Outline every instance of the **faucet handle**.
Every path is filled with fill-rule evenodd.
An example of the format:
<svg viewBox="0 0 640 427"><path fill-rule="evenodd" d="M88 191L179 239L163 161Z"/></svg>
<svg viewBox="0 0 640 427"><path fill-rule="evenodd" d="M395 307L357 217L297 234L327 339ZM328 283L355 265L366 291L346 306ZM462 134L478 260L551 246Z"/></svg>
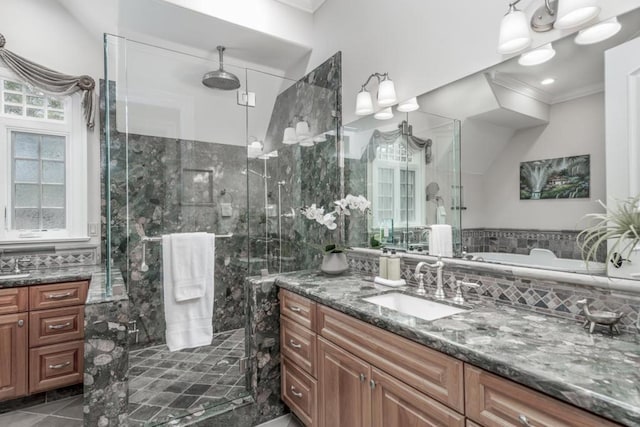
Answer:
<svg viewBox="0 0 640 427"><path fill-rule="evenodd" d="M465 282L457 279L456 284L456 294L454 298L453 297L453 302L459 304L464 304L465 302L464 295L463 297L462 287L475 288L479 288L480 286L479 284L470 282Z"/></svg>

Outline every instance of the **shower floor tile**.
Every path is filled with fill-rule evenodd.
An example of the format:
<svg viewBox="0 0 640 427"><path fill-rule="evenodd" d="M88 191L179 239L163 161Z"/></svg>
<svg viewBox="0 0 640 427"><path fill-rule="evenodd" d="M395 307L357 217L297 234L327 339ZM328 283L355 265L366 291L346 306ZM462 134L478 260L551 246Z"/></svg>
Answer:
<svg viewBox="0 0 640 427"><path fill-rule="evenodd" d="M196 411L232 400L246 394L245 377L239 370L240 358L245 355L244 328L215 335L211 345L198 348L172 352L164 345L132 351L130 355L129 383L130 391L130 418L134 425L161 425L169 419L174 419L189 415Z"/></svg>

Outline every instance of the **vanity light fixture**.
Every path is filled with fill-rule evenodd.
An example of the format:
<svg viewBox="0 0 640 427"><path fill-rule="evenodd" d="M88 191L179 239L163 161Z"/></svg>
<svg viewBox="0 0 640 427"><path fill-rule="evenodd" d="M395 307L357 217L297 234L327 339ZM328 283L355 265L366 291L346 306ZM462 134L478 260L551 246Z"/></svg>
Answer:
<svg viewBox="0 0 640 427"><path fill-rule="evenodd" d="M295 128L294 128L290 126L284 129L283 144L288 145L292 145L298 143L298 139L297 137Z"/></svg>
<svg viewBox="0 0 640 427"><path fill-rule="evenodd" d="M509 4L509 10L502 19L500 26L498 52L502 54L511 54L519 52L530 46L532 40L526 15L515 7L522 0L517 0Z"/></svg>
<svg viewBox="0 0 640 427"><path fill-rule="evenodd" d="M575 39L575 44L584 45L594 44L605 40L613 36L619 32L622 27L616 17L614 17L598 23L579 32Z"/></svg>
<svg viewBox="0 0 640 427"><path fill-rule="evenodd" d="M377 104L381 107L388 107L396 103L397 99L393 81L389 78L388 73L372 73L362 86L361 91L357 94L356 103L356 109L355 114L361 116L370 114L374 112L373 101L370 92L367 91L366 87L374 76L378 82Z"/></svg>
<svg viewBox="0 0 640 427"><path fill-rule="evenodd" d="M509 4L509 10L501 21L498 52L502 54L511 54L521 52L531 44L531 35L529 28L537 32L545 32L555 29L564 29L573 28L584 24L597 17L600 12L600 7L597 0L543 0L544 4L534 12L529 24L523 11L517 10L516 5L522 0L515 0Z"/></svg>
<svg viewBox="0 0 640 427"><path fill-rule="evenodd" d="M393 118L394 116L393 112L391 107L387 107L379 111L374 114L374 118L378 120L387 120Z"/></svg>
<svg viewBox="0 0 640 427"><path fill-rule="evenodd" d="M518 63L523 66L533 66L541 64L547 62L555 56L556 52L551 43L548 43L536 49L524 53L519 57Z"/></svg>
<svg viewBox="0 0 640 427"><path fill-rule="evenodd" d="M420 107L415 96L411 98L402 102L398 104L397 109L397 111L404 112L410 112L418 110Z"/></svg>
<svg viewBox="0 0 640 427"><path fill-rule="evenodd" d="M555 81L555 79L553 78L546 78L539 82L543 85L549 85L554 83Z"/></svg>

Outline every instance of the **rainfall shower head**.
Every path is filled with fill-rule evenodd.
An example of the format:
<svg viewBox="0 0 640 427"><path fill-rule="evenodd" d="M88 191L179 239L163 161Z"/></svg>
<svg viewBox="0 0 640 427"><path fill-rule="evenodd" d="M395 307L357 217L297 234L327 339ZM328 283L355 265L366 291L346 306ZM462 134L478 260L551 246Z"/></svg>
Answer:
<svg viewBox="0 0 640 427"><path fill-rule="evenodd" d="M220 69L206 73L203 77L202 83L206 86L210 88L225 90L233 90L239 88L241 85L237 76L224 70L223 65L223 53L226 47L220 46L216 46L219 53L219 59Z"/></svg>

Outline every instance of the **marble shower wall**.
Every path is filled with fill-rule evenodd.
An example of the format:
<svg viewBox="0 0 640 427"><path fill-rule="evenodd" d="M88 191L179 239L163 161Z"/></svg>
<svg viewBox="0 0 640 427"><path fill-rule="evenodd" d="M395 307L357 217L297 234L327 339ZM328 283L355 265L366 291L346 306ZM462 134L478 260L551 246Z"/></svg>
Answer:
<svg viewBox="0 0 640 427"><path fill-rule="evenodd" d="M278 150L278 157L267 161L267 173L270 177L268 185L271 199L277 205L277 183L281 182L282 205L280 210L284 214L295 212L295 218L285 217L281 219L282 236L278 235L277 216L268 219L270 234L274 239L271 251L269 271L278 272L281 254L282 272L315 267L319 264L320 248L328 243L342 240L339 231L331 232L314 222L301 217L298 209L314 203L318 206L324 206L327 211L333 208L333 202L342 196L341 169L339 161L341 122L341 52L338 52L300 80L285 90L277 97L264 145ZM313 146L287 145L282 144L284 129L291 124L295 125L296 117L301 117L309 123L310 130L315 140ZM279 253L278 238L282 238L282 254Z"/></svg>
<svg viewBox="0 0 640 427"><path fill-rule="evenodd" d="M112 240L111 255L115 266L121 270L127 282L131 305L130 320L139 320L141 345L164 342L165 323L162 299L161 263L161 248L159 243L147 243L146 248L146 261L150 269L146 272L141 271L142 250L141 235L154 236L177 232L212 232L218 234L233 233L233 238L216 240L214 316L213 325L216 332L244 327L244 300L243 281L247 271L247 178L239 172L246 166L246 147L194 141L188 141L133 134L125 135L118 132L115 125L115 83L108 86L110 91L111 143L111 178ZM104 95L100 107L104 118Z"/></svg>

